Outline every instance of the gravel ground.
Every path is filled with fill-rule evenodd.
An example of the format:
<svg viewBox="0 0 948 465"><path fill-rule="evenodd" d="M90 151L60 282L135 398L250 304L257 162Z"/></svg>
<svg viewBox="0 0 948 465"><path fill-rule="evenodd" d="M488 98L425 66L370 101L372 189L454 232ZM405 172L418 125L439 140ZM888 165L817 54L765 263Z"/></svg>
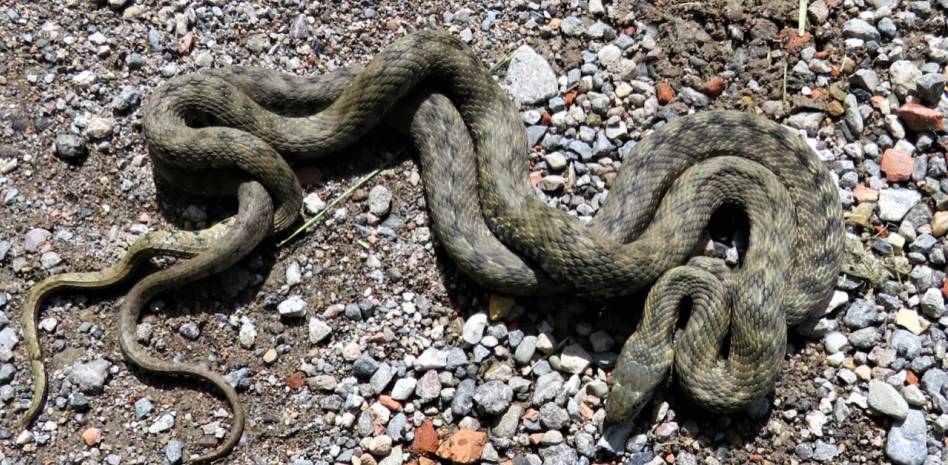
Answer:
<svg viewBox="0 0 948 465"><path fill-rule="evenodd" d="M509 299L473 285L455 269L430 230L417 164L407 155L330 213L313 234L288 246L264 245L232 270L151 304L138 338L162 358L196 361L225 374L239 389L248 412L247 432L229 462L259 464L484 462L505 464L660 463L943 463L948 415L946 358L945 265L948 194L945 78L948 61L948 1L818 0L809 2L807 34L796 37L796 1L644 3L594 0L356 2L69 0L62 2L8 0L0 3L0 372L0 463L177 463L216 445L229 424L229 414L217 398L202 390L134 375L124 365L113 330L119 291L55 296L45 306L41 322L44 350L52 366L49 404L34 428L23 432L14 425L27 403L31 382L16 318L26 289L50 274L99 269L116 261L136 238L147 231L177 227L200 228L232 211L232 203L184 196L155 186L140 130L140 97L173 75L241 63L309 75L364 61L399 36L420 29L446 29L472 45L521 104L534 152L532 180L547 203L585 218L595 214L624 155L646 132L679 115L711 108L753 111L798 129L836 175L847 220L847 261L830 308L792 333L776 392L746 412L720 417L691 406L672 388L631 428L602 428L602 404L615 354L633 326L625 314L634 302L595 303L574 299ZM311 215L404 143L381 133L342 158L300 170ZM732 258L738 249L723 235L708 251ZM488 310L510 309L507 322L489 322Z"/></svg>

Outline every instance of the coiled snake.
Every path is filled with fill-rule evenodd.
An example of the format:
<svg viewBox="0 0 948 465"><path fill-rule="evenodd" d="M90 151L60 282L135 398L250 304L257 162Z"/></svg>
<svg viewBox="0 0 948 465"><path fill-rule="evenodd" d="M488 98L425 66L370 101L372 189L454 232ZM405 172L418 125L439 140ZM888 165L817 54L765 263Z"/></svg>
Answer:
<svg viewBox="0 0 948 465"><path fill-rule="evenodd" d="M194 461L217 459L237 444L245 421L235 392L219 375L191 365L161 361L140 350L133 335L141 307L157 293L228 267L267 235L281 232L298 220L302 192L291 165L341 151L383 121L407 132L417 147L434 227L442 244L464 272L486 287L521 296L569 291L600 298L625 295L651 286L642 320L620 354L606 408L608 421L632 419L672 370L684 394L713 411L737 411L771 390L785 349L787 329L825 306L841 265L843 228L837 189L831 175L798 134L766 119L740 112L705 112L671 120L642 140L624 160L606 202L588 226L564 211L546 206L528 183L528 146L518 111L472 51L456 38L439 32L419 32L395 41L366 65L308 79L253 68L232 68L174 78L151 93L143 106L144 131L155 172L183 189L205 193L239 193L240 211L235 218L200 233L153 233L139 240L121 263L105 271L52 276L34 288L26 299L22 322L37 387L23 424L28 425L41 411L46 381L35 327L41 299L57 289L108 286L125 278L135 263L155 254L192 257L139 282L121 305L121 346L128 362L146 371L204 379L225 394L234 412L233 427L223 445ZM740 266L731 270L717 259L689 258L712 213L725 205L736 205L745 212L750 224L749 248ZM681 334L675 336L679 308L689 301L693 311ZM728 358L720 360L722 342L730 334Z"/></svg>

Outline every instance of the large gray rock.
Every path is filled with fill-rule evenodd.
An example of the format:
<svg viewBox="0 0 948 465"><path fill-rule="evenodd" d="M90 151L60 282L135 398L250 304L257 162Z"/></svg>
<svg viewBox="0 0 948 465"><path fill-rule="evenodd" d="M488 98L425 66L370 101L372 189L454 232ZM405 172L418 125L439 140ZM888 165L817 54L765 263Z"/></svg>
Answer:
<svg viewBox="0 0 948 465"><path fill-rule="evenodd" d="M869 381L868 400L869 407L875 412L899 420L904 419L908 413L909 409L908 404L902 396L894 387L887 383L876 380Z"/></svg>
<svg viewBox="0 0 948 465"><path fill-rule="evenodd" d="M532 104L544 101L555 95L558 91L557 77L545 58L538 54L529 45L523 45L514 52L507 70L507 78L510 84L508 90L517 102L524 104Z"/></svg>
<svg viewBox="0 0 948 465"><path fill-rule="evenodd" d="M73 366L69 376L69 381L85 393L100 393L102 390L107 380L111 363L104 359L100 358L86 363L78 363Z"/></svg>
<svg viewBox="0 0 948 465"><path fill-rule="evenodd" d="M886 456L894 463L898 465L922 465L925 461L927 454L926 438L928 433L924 413L918 410L910 410L905 419L893 425L888 434L885 450Z"/></svg>

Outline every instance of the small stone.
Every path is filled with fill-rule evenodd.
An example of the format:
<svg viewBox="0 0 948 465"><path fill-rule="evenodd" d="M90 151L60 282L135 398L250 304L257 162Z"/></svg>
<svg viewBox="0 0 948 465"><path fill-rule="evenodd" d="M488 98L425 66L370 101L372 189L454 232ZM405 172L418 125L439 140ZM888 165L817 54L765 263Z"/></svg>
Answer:
<svg viewBox="0 0 948 465"><path fill-rule="evenodd" d="M917 88L917 81L922 77L922 73L915 64L907 60L897 60L890 65L889 71L890 79L898 94L903 97L914 94Z"/></svg>
<svg viewBox="0 0 948 465"><path fill-rule="evenodd" d="M890 148L885 151L882 158L880 166L881 170L886 174L886 179L892 182L898 182L910 180L914 164L914 159L911 155L895 148Z"/></svg>
<svg viewBox="0 0 948 465"><path fill-rule="evenodd" d="M924 103L930 105L937 105L945 91L946 77L939 73L926 73L917 82L917 93Z"/></svg>
<svg viewBox="0 0 948 465"><path fill-rule="evenodd" d="M522 45L512 55L507 72L507 78L510 83L508 90L517 102L529 105L544 101L557 94L558 86L556 75L545 58L537 53L529 45Z"/></svg>
<svg viewBox="0 0 948 465"><path fill-rule="evenodd" d="M948 231L948 211L940 211L934 213L931 221L932 229L932 235L935 237L940 237L945 236Z"/></svg>
<svg viewBox="0 0 948 465"><path fill-rule="evenodd" d="M28 252L36 252L40 247L43 244L52 236L51 232L47 230L39 228L30 229L24 236L23 245L24 250Z"/></svg>
<svg viewBox="0 0 948 465"><path fill-rule="evenodd" d="M366 449L373 455L377 457L383 457L389 455L392 451L393 439L386 435L382 435L371 438L367 441L367 445Z"/></svg>
<svg viewBox="0 0 948 465"><path fill-rule="evenodd" d="M298 318L305 317L307 310L307 303L299 296L292 296L278 304L277 308L280 315L289 318Z"/></svg>
<svg viewBox="0 0 948 465"><path fill-rule="evenodd" d="M907 189L898 188L894 189L884 189L879 192L879 216L881 220L899 223L908 211L917 204L921 197L920 193L912 189Z"/></svg>
<svg viewBox="0 0 948 465"><path fill-rule="evenodd" d="M165 447L164 450L165 459L169 465L175 465L181 463L183 455L183 444L180 440L173 439L168 442Z"/></svg>
<svg viewBox="0 0 948 465"><path fill-rule="evenodd" d="M483 313L477 313L468 318L462 329L462 337L465 342L470 345L475 345L480 342L484 334L488 321L487 315Z"/></svg>
<svg viewBox="0 0 948 465"><path fill-rule="evenodd" d="M474 397L478 410L483 415L492 417L497 416L505 412L509 406L513 396L513 391L505 382L497 381L491 381L477 387Z"/></svg>
<svg viewBox="0 0 948 465"><path fill-rule="evenodd" d="M92 117L86 129L86 135L93 139L103 139L111 136L113 131L114 121L108 118Z"/></svg>
<svg viewBox="0 0 948 465"><path fill-rule="evenodd" d="M240 328L238 338L241 345L244 349L249 349L253 348L257 334L256 329L252 322L248 319L244 318Z"/></svg>
<svg viewBox="0 0 948 465"><path fill-rule="evenodd" d="M905 400L894 387L882 381L873 380L869 382L868 405L875 412L899 420L904 419L908 413L909 408Z"/></svg>
<svg viewBox="0 0 948 465"><path fill-rule="evenodd" d="M353 374L360 379L369 379L380 366L379 362L377 361L367 353L363 353L353 364Z"/></svg>
<svg viewBox="0 0 948 465"><path fill-rule="evenodd" d="M269 348L263 355L263 360L267 365L271 365L277 361L278 357L278 352L273 348Z"/></svg>
<svg viewBox="0 0 948 465"><path fill-rule="evenodd" d="M857 38L866 41L872 41L879 42L881 38L879 31L873 26L871 24L860 18L853 18L846 21L843 25L843 36L847 38Z"/></svg>
<svg viewBox="0 0 948 465"><path fill-rule="evenodd" d="M415 394L423 404L438 398L442 387L437 371L433 370L429 370L420 378L419 378L415 387ZM392 398L395 398L394 393L393 394Z"/></svg>
<svg viewBox="0 0 948 465"><path fill-rule="evenodd" d="M310 318L308 326L310 343L317 344L323 341L331 335L333 330L330 326L318 318Z"/></svg>
<svg viewBox="0 0 948 465"><path fill-rule="evenodd" d="M148 431L152 434L156 434L167 431L173 428L174 424L174 416L169 414L165 414L158 418L153 424L149 426Z"/></svg>
<svg viewBox="0 0 948 465"><path fill-rule="evenodd" d="M54 153L61 159L65 161L75 161L84 157L87 153L84 140L77 135L69 134L60 134L55 138L54 145Z"/></svg>
<svg viewBox="0 0 948 465"><path fill-rule="evenodd" d="M391 397L396 400L403 401L409 399L411 395L415 390L417 384L417 380L413 378L401 378L396 381L391 392Z"/></svg>
<svg viewBox="0 0 948 465"><path fill-rule="evenodd" d="M920 307L924 314L934 319L938 319L944 316L946 308L942 292L936 288L928 288L920 299Z"/></svg>
<svg viewBox="0 0 948 465"><path fill-rule="evenodd" d="M388 214L391 207L392 198L392 194L385 186L377 185L370 190L368 198L369 212L380 218L384 217Z"/></svg>
<svg viewBox="0 0 948 465"><path fill-rule="evenodd" d="M670 102L674 99L675 95L674 91L670 84L666 82L660 82L656 87L656 96L660 104L666 104Z"/></svg>
<svg viewBox="0 0 948 465"><path fill-rule="evenodd" d="M135 401L134 406L134 412L136 419L140 420L143 419L149 415L153 409L153 405L148 397L143 397Z"/></svg>
<svg viewBox="0 0 948 465"><path fill-rule="evenodd" d="M908 330L917 335L920 334L923 330L918 314L914 311L902 308L897 311L896 316L896 324Z"/></svg>
<svg viewBox="0 0 948 465"><path fill-rule="evenodd" d="M898 116L905 124L910 129L917 132L932 131L940 131L944 129L944 124L943 115L940 111L928 108L919 104L910 102L903 105L898 109Z"/></svg>
<svg viewBox="0 0 948 465"><path fill-rule="evenodd" d="M919 410L910 410L904 420L894 423L887 436L885 451L886 456L894 463L898 465L923 465L927 456L927 448L926 441L928 434L924 413Z"/></svg>
<svg viewBox="0 0 948 465"><path fill-rule="evenodd" d="M190 340L195 340L200 336L200 331L197 325L192 322L188 322L181 325L178 330L179 334Z"/></svg>
<svg viewBox="0 0 948 465"><path fill-rule="evenodd" d="M581 374L592 361L592 359L589 354L578 344L573 344L565 347L560 357L560 365L563 371L573 374Z"/></svg>
<svg viewBox="0 0 948 465"><path fill-rule="evenodd" d="M437 451L437 455L443 459L460 464L469 464L477 462L481 457L484 448L487 441L487 434L482 432L464 429L462 429L453 434L445 441L440 446Z"/></svg>
<svg viewBox="0 0 948 465"><path fill-rule="evenodd" d="M84 443L88 446L93 446L97 445L102 441L103 437L102 429L91 427L86 429L82 432L82 436Z"/></svg>
<svg viewBox="0 0 948 465"><path fill-rule="evenodd" d="M410 450L421 455L431 455L437 452L439 444L438 435L433 426L431 420L426 420L420 427L416 429Z"/></svg>
<svg viewBox="0 0 948 465"><path fill-rule="evenodd" d="M73 366L69 376L70 382L75 385L83 392L90 394L96 394L101 392L108 377L108 373L111 363L104 359L100 358L86 363L78 363Z"/></svg>

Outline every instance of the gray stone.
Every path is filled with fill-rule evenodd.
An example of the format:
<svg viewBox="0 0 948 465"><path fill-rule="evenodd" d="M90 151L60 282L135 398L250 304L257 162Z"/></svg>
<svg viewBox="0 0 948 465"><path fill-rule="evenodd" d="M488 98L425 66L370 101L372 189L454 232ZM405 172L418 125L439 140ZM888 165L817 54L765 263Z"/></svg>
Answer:
<svg viewBox="0 0 948 465"><path fill-rule="evenodd" d="M492 436L499 438L508 438L515 435L519 424L520 417L524 414L524 408L517 404L512 404L505 414L504 413L491 430Z"/></svg>
<svg viewBox="0 0 948 465"><path fill-rule="evenodd" d="M843 323L848 327L854 329L861 329L880 322L881 315L873 301L862 299L858 299L851 304L847 310L843 318Z"/></svg>
<svg viewBox="0 0 948 465"><path fill-rule="evenodd" d="M16 373L16 369L11 363L5 363L0 366L0 385L4 385L10 383L13 379Z"/></svg>
<svg viewBox="0 0 948 465"><path fill-rule="evenodd" d="M549 447L540 449L539 453L543 460L542 465L575 465L578 461L578 454L574 449L565 444L560 444Z"/></svg>
<svg viewBox="0 0 948 465"><path fill-rule="evenodd" d="M875 326L862 329L851 332L848 338L851 344L858 349L869 350L882 338L880 332Z"/></svg>
<svg viewBox="0 0 948 465"><path fill-rule="evenodd" d="M416 379L409 377L407 378L402 378L396 381L391 392L391 397L396 400L403 401L408 399L415 390L417 383Z"/></svg>
<svg viewBox="0 0 948 465"><path fill-rule="evenodd" d="M134 404L134 412L136 419L140 420L145 418L151 413L153 409L153 405L149 397L143 397L136 400Z"/></svg>
<svg viewBox="0 0 948 465"><path fill-rule="evenodd" d="M30 230L24 235L23 244L24 250L28 252L36 252L42 244L43 244L51 237L52 233L45 229L35 228Z"/></svg>
<svg viewBox="0 0 948 465"><path fill-rule="evenodd" d="M894 387L887 383L876 380L870 380L867 399L870 409L879 414L885 415L898 420L904 419L908 412L909 408L907 403Z"/></svg>
<svg viewBox="0 0 948 465"><path fill-rule="evenodd" d="M899 188L881 189L879 195L879 216L883 221L900 222L910 209L918 203L921 197L920 193L912 189Z"/></svg>
<svg viewBox="0 0 948 465"><path fill-rule="evenodd" d="M437 371L433 370L429 370L418 380L415 389L415 394L423 404L438 398L442 386Z"/></svg>
<svg viewBox="0 0 948 465"><path fill-rule="evenodd" d="M927 456L927 449L926 440L928 433L924 412L917 410L910 410L905 419L894 424L888 434L885 449L886 456L894 463L898 465L923 465Z"/></svg>
<svg viewBox="0 0 948 465"><path fill-rule="evenodd" d="M85 141L80 137L73 134L64 133L56 136L54 143L54 153L61 159L68 161L75 161L84 157L87 152L85 145Z"/></svg>
<svg viewBox="0 0 948 465"><path fill-rule="evenodd" d="M507 77L510 84L508 89L515 100L523 104L533 104L544 101L557 94L558 86L556 75L545 58L538 54L529 45L522 45L512 55L507 72Z"/></svg>
<svg viewBox="0 0 948 465"><path fill-rule="evenodd" d="M393 194L383 185L375 185L370 191L368 197L368 204L370 213L380 218L386 216L390 211Z"/></svg>
<svg viewBox="0 0 948 465"><path fill-rule="evenodd" d="M505 382L499 381L490 381L477 387L474 394L474 399L478 412L483 415L491 417L499 415L505 412L509 406L513 396L513 391Z"/></svg>
<svg viewBox="0 0 948 465"><path fill-rule="evenodd" d="M332 328L325 322L318 318L311 318L308 325L309 339L311 343L316 344L322 342L332 334Z"/></svg>
<svg viewBox="0 0 948 465"><path fill-rule="evenodd" d="M823 119L825 115L821 112L800 112L794 114L787 118L786 123L790 126L799 129L807 130L808 135L815 136L819 130Z"/></svg>
<svg viewBox="0 0 948 465"><path fill-rule="evenodd" d="M117 95L111 101L110 106L116 111L120 113L127 113L135 109L141 103L141 93L137 86L129 85L123 85Z"/></svg>
<svg viewBox="0 0 948 465"><path fill-rule="evenodd" d="M369 383L375 394L379 394L383 392L391 382L396 374L396 370L387 363L382 362L370 378Z"/></svg>
<svg viewBox="0 0 948 465"><path fill-rule="evenodd" d="M169 465L175 465L181 462L183 455L183 443L178 440L170 440L167 444L164 449L164 453L166 461Z"/></svg>
<svg viewBox="0 0 948 465"><path fill-rule="evenodd" d="M299 296L291 296L278 304L277 309L280 315L289 318L301 318L306 316L307 310L307 302Z"/></svg>
<svg viewBox="0 0 948 465"><path fill-rule="evenodd" d="M476 381L472 379L464 379L457 387L451 402L451 409L454 414L461 417L468 415L472 410L474 403L474 398L476 387Z"/></svg>
<svg viewBox="0 0 948 465"><path fill-rule="evenodd" d="M537 380L535 390L533 396L533 404L538 406L555 399L559 393L563 386L564 380L561 374L555 371L552 371L541 376Z"/></svg>
<svg viewBox="0 0 948 465"><path fill-rule="evenodd" d="M107 380L111 363L104 359L100 358L86 363L78 363L74 364L69 375L69 381L78 387L82 392L96 394L101 392Z"/></svg>
<svg viewBox="0 0 948 465"><path fill-rule="evenodd" d="M898 60L891 64L889 70L890 79L897 93L901 96L905 96L915 94L917 87L917 81L922 77L922 73L913 62L906 60Z"/></svg>
<svg viewBox="0 0 948 465"><path fill-rule="evenodd" d="M898 355L905 358L912 359L918 356L922 349L922 341L920 337L904 329L895 329L892 334L890 343L893 349L895 349Z"/></svg>
<svg viewBox="0 0 948 465"><path fill-rule="evenodd" d="M864 68L856 71L849 79L851 84L855 86L866 90L870 92L875 92L876 88L879 84L879 79L876 73L872 69Z"/></svg>
<svg viewBox="0 0 948 465"><path fill-rule="evenodd" d="M857 38L866 41L874 41L878 42L881 38L880 33L874 26L862 19L858 18L852 18L845 22L843 26L843 36L847 38Z"/></svg>
<svg viewBox="0 0 948 465"><path fill-rule="evenodd" d="M563 20L560 25L560 29L562 33L568 36L578 36L584 33L586 28L582 21L578 18L574 16L570 15Z"/></svg>
<svg viewBox="0 0 948 465"><path fill-rule="evenodd" d="M363 353L353 364L353 374L360 379L368 379L380 368L380 363L377 361L367 353Z"/></svg>
<svg viewBox="0 0 948 465"><path fill-rule="evenodd" d="M916 87L917 94L927 105L936 105L944 94L946 81L945 76L940 73L927 73L917 80Z"/></svg>
<svg viewBox="0 0 948 465"><path fill-rule="evenodd" d="M160 417L153 423L148 427L148 431L152 434L156 434L170 430L174 427L175 419L171 414L165 414Z"/></svg>
<svg viewBox="0 0 948 465"><path fill-rule="evenodd" d="M178 332L183 336L188 339L193 340L197 339L200 335L200 331L198 327L194 322L188 322L183 324L179 327Z"/></svg>
<svg viewBox="0 0 948 465"><path fill-rule="evenodd" d="M948 385L948 373L938 368L933 368L926 371L922 377L921 382L923 389L937 402L934 402L935 406L937 407L945 401L945 386Z"/></svg>
<svg viewBox="0 0 948 465"><path fill-rule="evenodd" d="M821 440L817 440L814 444L813 450L812 459L819 462L824 462L832 460L838 453L837 445L827 443Z"/></svg>
<svg viewBox="0 0 948 465"><path fill-rule="evenodd" d="M563 429L569 422L569 415L566 409L557 405L552 402L550 402L543 405L539 410L539 420L542 425L548 429L557 430Z"/></svg>
<svg viewBox="0 0 948 465"><path fill-rule="evenodd" d="M523 337L523 339L517 347L514 354L515 361L520 364L525 364L529 363L536 352L537 337L532 335Z"/></svg>
<svg viewBox="0 0 948 465"><path fill-rule="evenodd" d="M462 329L462 338L468 345L475 345L479 343L483 337L488 321L487 315L484 313L476 313L466 320Z"/></svg>
<svg viewBox="0 0 948 465"><path fill-rule="evenodd" d="M921 296L919 304L924 314L934 319L938 319L945 315L946 308L943 295L940 289L932 287L926 290L924 294Z"/></svg>
<svg viewBox="0 0 948 465"><path fill-rule="evenodd" d="M419 370L427 370L434 369L439 370L445 368L447 365L447 359L448 353L442 350L441 350L432 347L425 350L415 361L415 367Z"/></svg>

